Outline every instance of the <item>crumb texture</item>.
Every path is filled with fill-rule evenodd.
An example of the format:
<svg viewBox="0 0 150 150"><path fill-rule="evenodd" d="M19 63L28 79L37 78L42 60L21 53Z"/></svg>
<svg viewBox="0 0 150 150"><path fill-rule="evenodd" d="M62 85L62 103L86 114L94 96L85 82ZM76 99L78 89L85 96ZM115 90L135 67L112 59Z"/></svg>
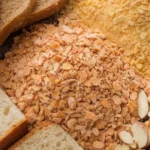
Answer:
<svg viewBox="0 0 150 150"><path fill-rule="evenodd" d="M59 24L57 27L49 24L38 24L30 27L30 32L24 29L22 34L14 38L14 44L12 50L6 54L6 59L0 62L0 86L2 86L8 94L12 100L26 116L31 125L44 120L50 120L60 125L64 129L86 150L108 149L112 147L114 148L127 147L131 146L136 148L138 140L135 134L137 140L131 145L127 145L118 138L118 132L120 129L125 130L127 125L131 125L135 122L139 122L143 118L147 117L149 110L150 82L141 76L125 61L125 50L119 47L115 44L109 41L107 37L97 29L93 29L83 24L82 20L78 19L77 13L73 13L72 8L68 8L71 9L63 16L59 20ZM124 136L129 136L132 143L131 133L127 131L120 135L122 140L129 143ZM148 125L140 130L145 138L148 133L145 129L149 126L149 118L144 122ZM139 146L144 148L145 143L139 143ZM146 111L141 112L141 108L146 108Z"/></svg>

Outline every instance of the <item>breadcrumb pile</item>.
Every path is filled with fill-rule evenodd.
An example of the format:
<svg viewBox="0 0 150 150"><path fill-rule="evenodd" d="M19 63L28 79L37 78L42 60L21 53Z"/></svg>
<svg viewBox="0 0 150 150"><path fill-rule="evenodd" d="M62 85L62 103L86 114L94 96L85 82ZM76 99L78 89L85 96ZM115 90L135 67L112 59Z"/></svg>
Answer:
<svg viewBox="0 0 150 150"><path fill-rule="evenodd" d="M78 21L74 19L75 15L70 15L70 17L61 17L58 28L52 25L38 24L31 27L31 33L24 29L22 34L14 38L14 44L12 50L6 53L6 59L0 61L0 87L4 89L13 101L25 115L30 123L31 124L45 120L51 120L54 122L59 124L86 150L109 149L121 141L117 137L117 131L125 124L131 124L136 121L140 120L137 110L137 100L140 89L143 89L147 95L150 95L150 83L141 77L124 62L124 50L118 47L114 44L108 41L106 36L98 31L89 28L82 24L80 20Z"/></svg>

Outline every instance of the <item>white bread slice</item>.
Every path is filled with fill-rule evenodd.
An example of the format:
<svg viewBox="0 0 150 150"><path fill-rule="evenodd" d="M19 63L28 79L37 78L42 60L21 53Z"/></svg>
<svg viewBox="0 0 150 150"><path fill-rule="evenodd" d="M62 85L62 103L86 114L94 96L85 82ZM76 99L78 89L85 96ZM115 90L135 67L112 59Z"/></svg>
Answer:
<svg viewBox="0 0 150 150"><path fill-rule="evenodd" d="M11 33L17 29L19 29L22 25L22 24L29 16L33 10L33 9L35 6L35 0L0 0L0 45L2 45L2 44L10 34Z"/></svg>
<svg viewBox="0 0 150 150"><path fill-rule="evenodd" d="M23 27L28 26L26 25L30 25L36 22L46 18L54 14L60 10L60 9L64 7L64 6L67 2L69 0L37 0L36 6L30 16L24 24Z"/></svg>
<svg viewBox="0 0 150 150"><path fill-rule="evenodd" d="M13 144L28 132L28 125L27 120L23 114L17 107L9 98L4 92L4 91L0 89L0 150L5 150Z"/></svg>
<svg viewBox="0 0 150 150"><path fill-rule="evenodd" d="M24 137L14 145L10 148L7 150L83 150L75 141L72 137L68 134L58 125L52 123L48 121L46 121L42 123L30 132Z"/></svg>

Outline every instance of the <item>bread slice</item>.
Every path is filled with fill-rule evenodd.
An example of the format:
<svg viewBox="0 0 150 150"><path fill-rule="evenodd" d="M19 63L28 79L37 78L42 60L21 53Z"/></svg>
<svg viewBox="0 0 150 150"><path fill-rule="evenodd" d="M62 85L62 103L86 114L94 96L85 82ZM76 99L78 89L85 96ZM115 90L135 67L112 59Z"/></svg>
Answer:
<svg viewBox="0 0 150 150"><path fill-rule="evenodd" d="M12 103L12 102L9 98L4 92L4 91L0 89L0 150L5 150L23 136L28 132L28 125L27 120L23 114L17 107L16 105Z"/></svg>
<svg viewBox="0 0 150 150"><path fill-rule="evenodd" d="M15 31L21 27L23 22L27 19L33 10L36 1L34 0L0 0L0 45L2 45L2 44L10 34L11 33L14 31Z"/></svg>
<svg viewBox="0 0 150 150"><path fill-rule="evenodd" d="M46 121L42 123L30 132L24 137L14 145L10 148L7 150L83 150L75 141L72 137L68 134L58 125L52 123L48 121Z"/></svg>
<svg viewBox="0 0 150 150"><path fill-rule="evenodd" d="M28 25L30 25L36 22L46 18L54 14L60 10L60 9L64 7L64 6L68 0L37 0L36 6L30 16L27 20L25 24L22 26L24 27Z"/></svg>

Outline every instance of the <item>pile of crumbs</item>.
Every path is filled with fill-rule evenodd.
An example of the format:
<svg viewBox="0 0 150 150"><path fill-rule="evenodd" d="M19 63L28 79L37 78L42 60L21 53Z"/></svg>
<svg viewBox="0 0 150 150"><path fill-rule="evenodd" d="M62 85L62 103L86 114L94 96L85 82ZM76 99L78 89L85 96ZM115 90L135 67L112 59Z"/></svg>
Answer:
<svg viewBox="0 0 150 150"><path fill-rule="evenodd" d="M150 95L150 83L141 77L124 62L124 50L109 42L105 36L98 31L94 30L88 28L79 21L70 19L66 17L59 20L60 22L58 27L46 24L39 24L31 27L31 33L23 29L23 34L14 38L14 44L12 50L6 53L6 59L0 62L0 87L4 89L13 101L26 116L30 124L33 124L45 120L51 120L56 123L61 125L85 150L93 150L102 149L113 150L116 144L120 143L120 139L118 137L118 132L125 124L132 124L141 120L138 105L138 96L141 89L147 96Z"/></svg>
<svg viewBox="0 0 150 150"><path fill-rule="evenodd" d="M70 1L70 5L82 20L91 27L96 28L105 33L109 39L125 49L127 51L126 55L128 63L138 70L141 74L150 79L150 51L150 15L150 1L148 0L138 0L134 1L128 0L78 0L74 1Z"/></svg>

